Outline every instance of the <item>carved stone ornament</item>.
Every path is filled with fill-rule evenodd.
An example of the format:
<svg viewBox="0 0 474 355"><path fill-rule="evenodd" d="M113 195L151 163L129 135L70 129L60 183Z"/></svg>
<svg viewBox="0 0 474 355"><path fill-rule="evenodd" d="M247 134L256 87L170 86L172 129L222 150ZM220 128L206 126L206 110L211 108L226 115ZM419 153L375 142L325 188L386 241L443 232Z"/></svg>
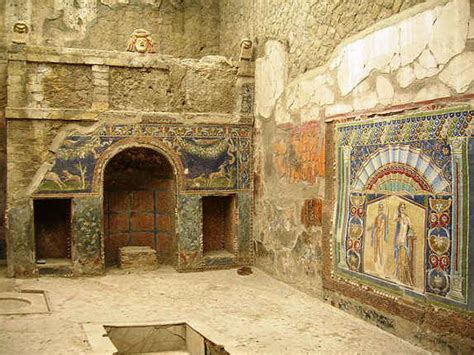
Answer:
<svg viewBox="0 0 474 355"><path fill-rule="evenodd" d="M253 57L253 44L251 40L247 38L243 38L240 45L241 49L240 56L240 60L242 60L251 61Z"/></svg>
<svg viewBox="0 0 474 355"><path fill-rule="evenodd" d="M136 29L131 35L130 39L128 43L127 51L133 52L144 53L155 53L153 43L150 32L146 30L142 29Z"/></svg>
<svg viewBox="0 0 474 355"><path fill-rule="evenodd" d="M29 32L29 30L28 26L25 22L21 21L17 21L13 26L13 32L21 34L25 34Z"/></svg>

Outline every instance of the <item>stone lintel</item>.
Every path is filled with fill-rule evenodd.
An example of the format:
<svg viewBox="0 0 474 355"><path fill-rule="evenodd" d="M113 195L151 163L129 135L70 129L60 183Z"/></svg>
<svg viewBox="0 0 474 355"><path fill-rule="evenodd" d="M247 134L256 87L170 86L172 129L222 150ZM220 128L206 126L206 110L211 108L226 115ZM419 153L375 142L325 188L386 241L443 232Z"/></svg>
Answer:
<svg viewBox="0 0 474 355"><path fill-rule="evenodd" d="M173 57L156 54L149 54L143 55L138 53L126 52L97 50L91 49L67 48L36 46L27 46L17 51L8 51L8 60L13 61L22 61L48 63L55 63L93 65L155 68L168 70L170 65L174 61Z"/></svg>
<svg viewBox="0 0 474 355"><path fill-rule="evenodd" d="M185 113L173 112L151 112L103 110L97 105L96 109L89 110L73 109L38 108L16 107L7 107L5 116L9 120L52 120L75 121L98 121L104 119L123 119L130 120L139 119L139 122L146 123L184 123L189 124L193 123L212 124L237 124L252 125L252 122L242 122L234 114L212 113L203 113L189 112Z"/></svg>

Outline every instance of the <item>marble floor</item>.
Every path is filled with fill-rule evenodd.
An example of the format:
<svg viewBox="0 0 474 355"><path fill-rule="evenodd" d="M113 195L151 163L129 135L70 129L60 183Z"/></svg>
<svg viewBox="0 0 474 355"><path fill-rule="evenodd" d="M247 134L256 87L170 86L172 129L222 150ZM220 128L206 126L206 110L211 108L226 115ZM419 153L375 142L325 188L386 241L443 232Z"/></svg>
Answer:
<svg viewBox="0 0 474 355"><path fill-rule="evenodd" d="M91 340L90 329L103 329L102 325L158 324L162 323L185 322L217 344L221 344L232 354L378 353L417 354L425 351L408 343L365 322L274 279L258 269L253 269L254 273L247 276L239 276L235 269L194 273L176 273L173 269L164 267L156 271L137 273L124 273L117 270L109 271L105 276L85 278L42 277L38 279L6 279L4 269L0 278L0 292L11 292L17 289L34 289L47 291L52 310L51 314L40 314L0 316L0 354L78 354L100 353Z"/></svg>

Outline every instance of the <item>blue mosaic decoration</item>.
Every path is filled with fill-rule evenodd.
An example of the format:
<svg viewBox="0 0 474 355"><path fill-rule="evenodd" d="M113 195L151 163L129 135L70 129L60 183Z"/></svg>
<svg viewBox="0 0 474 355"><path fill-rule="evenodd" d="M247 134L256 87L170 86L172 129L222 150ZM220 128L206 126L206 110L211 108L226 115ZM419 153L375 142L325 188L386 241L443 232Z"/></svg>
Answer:
<svg viewBox="0 0 474 355"><path fill-rule="evenodd" d="M93 177L97 162L105 152L125 140L146 138L151 141L158 141L165 144L178 156L184 170L184 182L183 189L188 190L246 190L251 188L251 148L252 132L250 126L204 125L141 124L121 124L113 125L105 124L91 134L74 134L66 137L57 152L53 167L45 176L35 193L53 193L72 192L76 193L91 192L93 188Z"/></svg>
<svg viewBox="0 0 474 355"><path fill-rule="evenodd" d="M395 292L402 291L415 297L437 297L440 301L470 308L473 302L468 297L469 244L473 244L473 235L469 231L469 160L468 147L472 139L470 135L474 111L467 109L454 109L450 111L428 113L378 120L369 120L336 125L338 193L334 239L335 271L345 277L352 278Z"/></svg>

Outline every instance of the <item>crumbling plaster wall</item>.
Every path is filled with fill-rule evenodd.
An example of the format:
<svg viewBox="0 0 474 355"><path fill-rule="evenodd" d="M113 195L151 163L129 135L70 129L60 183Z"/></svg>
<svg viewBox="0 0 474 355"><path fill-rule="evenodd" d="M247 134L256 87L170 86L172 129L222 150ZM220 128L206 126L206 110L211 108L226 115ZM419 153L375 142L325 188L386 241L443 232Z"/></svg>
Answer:
<svg viewBox="0 0 474 355"><path fill-rule="evenodd" d="M263 55L265 42L269 39L274 39L280 41L288 47L288 55L289 73L292 78L324 63L328 60L336 47L342 40L363 30L369 26L425 0L323 0L319 1L297 0L290 1L284 0L257 0L253 1L243 0L221 0L220 5L221 18L220 25L220 54L228 56L234 56L238 54L240 40L245 37L251 38L257 45L258 56Z"/></svg>
<svg viewBox="0 0 474 355"><path fill-rule="evenodd" d="M46 0L42 1L22 0L9 0L7 28L11 28L16 21L24 21L30 27L28 44L33 45L41 45L62 47L85 48L122 51L126 49L130 35L135 29L142 28L151 32L155 43L155 50L160 53L180 57L199 57L211 54L217 54L219 37L216 29L219 22L219 0L99 0Z"/></svg>
<svg viewBox="0 0 474 355"><path fill-rule="evenodd" d="M257 61L256 94L256 147L264 147L262 154L256 156L256 191L258 215L255 228L257 240L257 259L261 265L279 278L298 285L318 295L322 292L321 206L324 195L325 175L324 161L325 153L324 123L319 117L319 105L308 105L296 108L291 112L284 109L286 98L276 101L286 90L291 81L300 78L308 71L326 62L342 40L382 20L424 1L266 1L225 0L220 2L220 53L229 56L237 56L240 39L247 37L254 41ZM333 101L335 95L329 88L326 77L321 76L315 79L319 86L311 95L321 104ZM307 82L307 91L311 90L313 83Z"/></svg>
<svg viewBox="0 0 474 355"><path fill-rule="evenodd" d="M397 300L387 299L357 285L341 282L332 277L332 217L337 186L334 186L334 152L332 132L333 121L379 114L399 113L413 109L472 103L474 90L474 21L468 0L430 1L393 16L342 42L324 65L299 75L292 57L293 47L272 38L265 42L263 55L256 60L256 120L255 167L256 213L254 235L256 242L257 265L279 278L316 295L322 296L338 305L372 321L385 329L419 342L436 343L440 350L468 350L473 343L465 340L473 335L468 318L446 309L434 312L430 306L415 306L406 299ZM294 138L303 130L313 137L308 141ZM312 170L305 169L305 161L313 159L313 166L323 166ZM445 342L439 342L440 336L426 330L427 327L446 336ZM306 156L315 140L320 142L311 156ZM443 327L435 324L448 320ZM411 322L417 322L416 332ZM322 212L317 206L323 204Z"/></svg>

